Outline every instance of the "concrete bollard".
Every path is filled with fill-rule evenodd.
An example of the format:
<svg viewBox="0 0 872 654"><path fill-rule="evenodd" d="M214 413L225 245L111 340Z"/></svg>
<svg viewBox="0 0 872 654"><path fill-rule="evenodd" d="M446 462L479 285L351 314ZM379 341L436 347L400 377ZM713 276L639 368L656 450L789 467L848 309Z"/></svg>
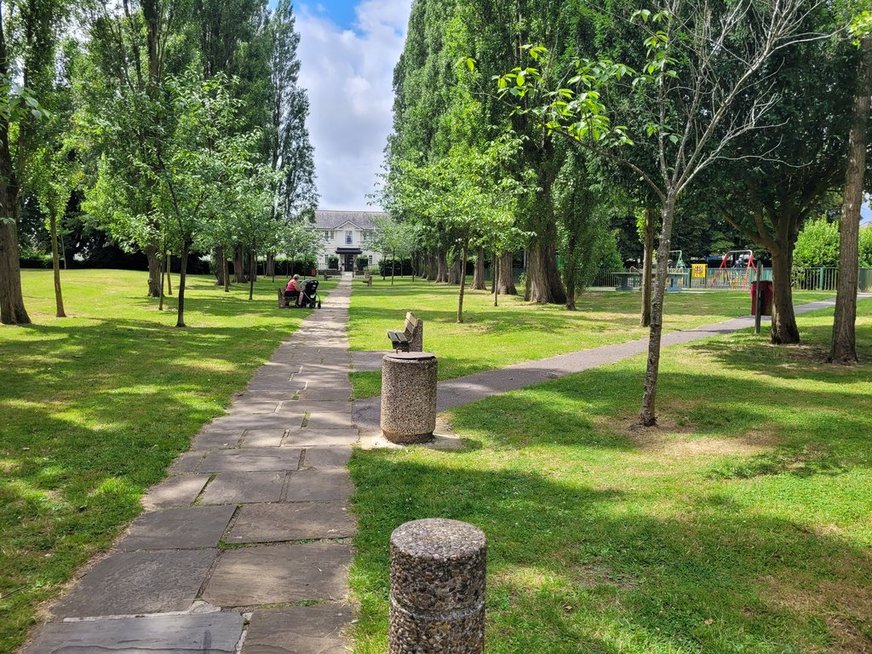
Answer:
<svg viewBox="0 0 872 654"><path fill-rule="evenodd" d="M438 362L433 353L411 352L384 355L382 369L381 424L382 432L389 441L399 444L409 444L426 442L432 439L436 421L437 376Z"/></svg>
<svg viewBox="0 0 872 654"><path fill-rule="evenodd" d="M390 541L391 577L389 654L482 654L484 650L486 559L486 538L481 529L467 523L444 519L424 519L403 524L392 533Z"/></svg>

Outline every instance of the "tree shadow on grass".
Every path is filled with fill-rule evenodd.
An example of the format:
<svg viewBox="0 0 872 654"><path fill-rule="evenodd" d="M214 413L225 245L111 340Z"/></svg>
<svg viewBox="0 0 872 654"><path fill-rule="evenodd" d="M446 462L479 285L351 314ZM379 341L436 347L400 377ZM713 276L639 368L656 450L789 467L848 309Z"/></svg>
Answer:
<svg viewBox="0 0 872 654"><path fill-rule="evenodd" d="M690 513L658 515L644 499L628 489L603 490L590 474L558 480L535 472L482 467L476 460L463 465L447 455L434 455L422 462L400 453L356 452L351 466L358 490L352 503L360 524L352 579L364 606L358 633L377 640L386 631L389 533L405 521L427 517L443 517L468 521L481 527L489 538L488 652L707 652L798 652L839 641L870 647L869 607L858 600L868 597L872 566L868 553L835 537L816 533L801 524L738 507L735 503L700 493L701 502Z"/></svg>

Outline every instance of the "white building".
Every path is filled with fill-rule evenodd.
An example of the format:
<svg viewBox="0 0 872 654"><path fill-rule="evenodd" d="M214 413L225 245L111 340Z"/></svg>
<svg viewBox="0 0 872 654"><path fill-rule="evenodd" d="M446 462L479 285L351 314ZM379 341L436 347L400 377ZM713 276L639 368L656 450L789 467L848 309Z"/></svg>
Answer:
<svg viewBox="0 0 872 654"><path fill-rule="evenodd" d="M374 218L387 218L387 214L380 212L350 211L335 211L317 210L315 214L314 228L323 236L324 244L318 265L319 269L327 268L331 258L335 257L339 259L339 268L344 271L353 271L357 257L366 256L370 267L378 266L382 255L369 248L375 229Z"/></svg>

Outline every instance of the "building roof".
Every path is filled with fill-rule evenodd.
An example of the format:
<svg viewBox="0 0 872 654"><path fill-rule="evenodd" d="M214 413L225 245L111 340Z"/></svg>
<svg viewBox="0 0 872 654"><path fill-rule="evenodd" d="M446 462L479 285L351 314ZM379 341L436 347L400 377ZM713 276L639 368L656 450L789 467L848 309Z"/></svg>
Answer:
<svg viewBox="0 0 872 654"><path fill-rule="evenodd" d="M387 218L388 214L383 212L355 211L340 211L318 210L315 213L315 228L332 230L337 229L348 223L351 223L361 229L370 230L375 228L373 218Z"/></svg>

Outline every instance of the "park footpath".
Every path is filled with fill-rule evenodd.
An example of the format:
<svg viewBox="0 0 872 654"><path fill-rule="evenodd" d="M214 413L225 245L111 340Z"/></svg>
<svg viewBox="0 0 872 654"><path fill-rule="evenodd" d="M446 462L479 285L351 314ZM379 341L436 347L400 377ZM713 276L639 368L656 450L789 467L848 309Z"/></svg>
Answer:
<svg viewBox="0 0 872 654"><path fill-rule="evenodd" d="M351 279L343 279L322 310L313 312L252 379L245 391L236 397L227 414L207 425L195 438L190 450L174 461L169 477L146 493L145 510L106 556L93 563L50 610L50 618L23 652L27 654L106 652L185 654L337 654L347 651L344 630L354 617L348 602L347 576L356 524L346 507L354 488L346 466L359 435L352 422L347 329Z"/></svg>

